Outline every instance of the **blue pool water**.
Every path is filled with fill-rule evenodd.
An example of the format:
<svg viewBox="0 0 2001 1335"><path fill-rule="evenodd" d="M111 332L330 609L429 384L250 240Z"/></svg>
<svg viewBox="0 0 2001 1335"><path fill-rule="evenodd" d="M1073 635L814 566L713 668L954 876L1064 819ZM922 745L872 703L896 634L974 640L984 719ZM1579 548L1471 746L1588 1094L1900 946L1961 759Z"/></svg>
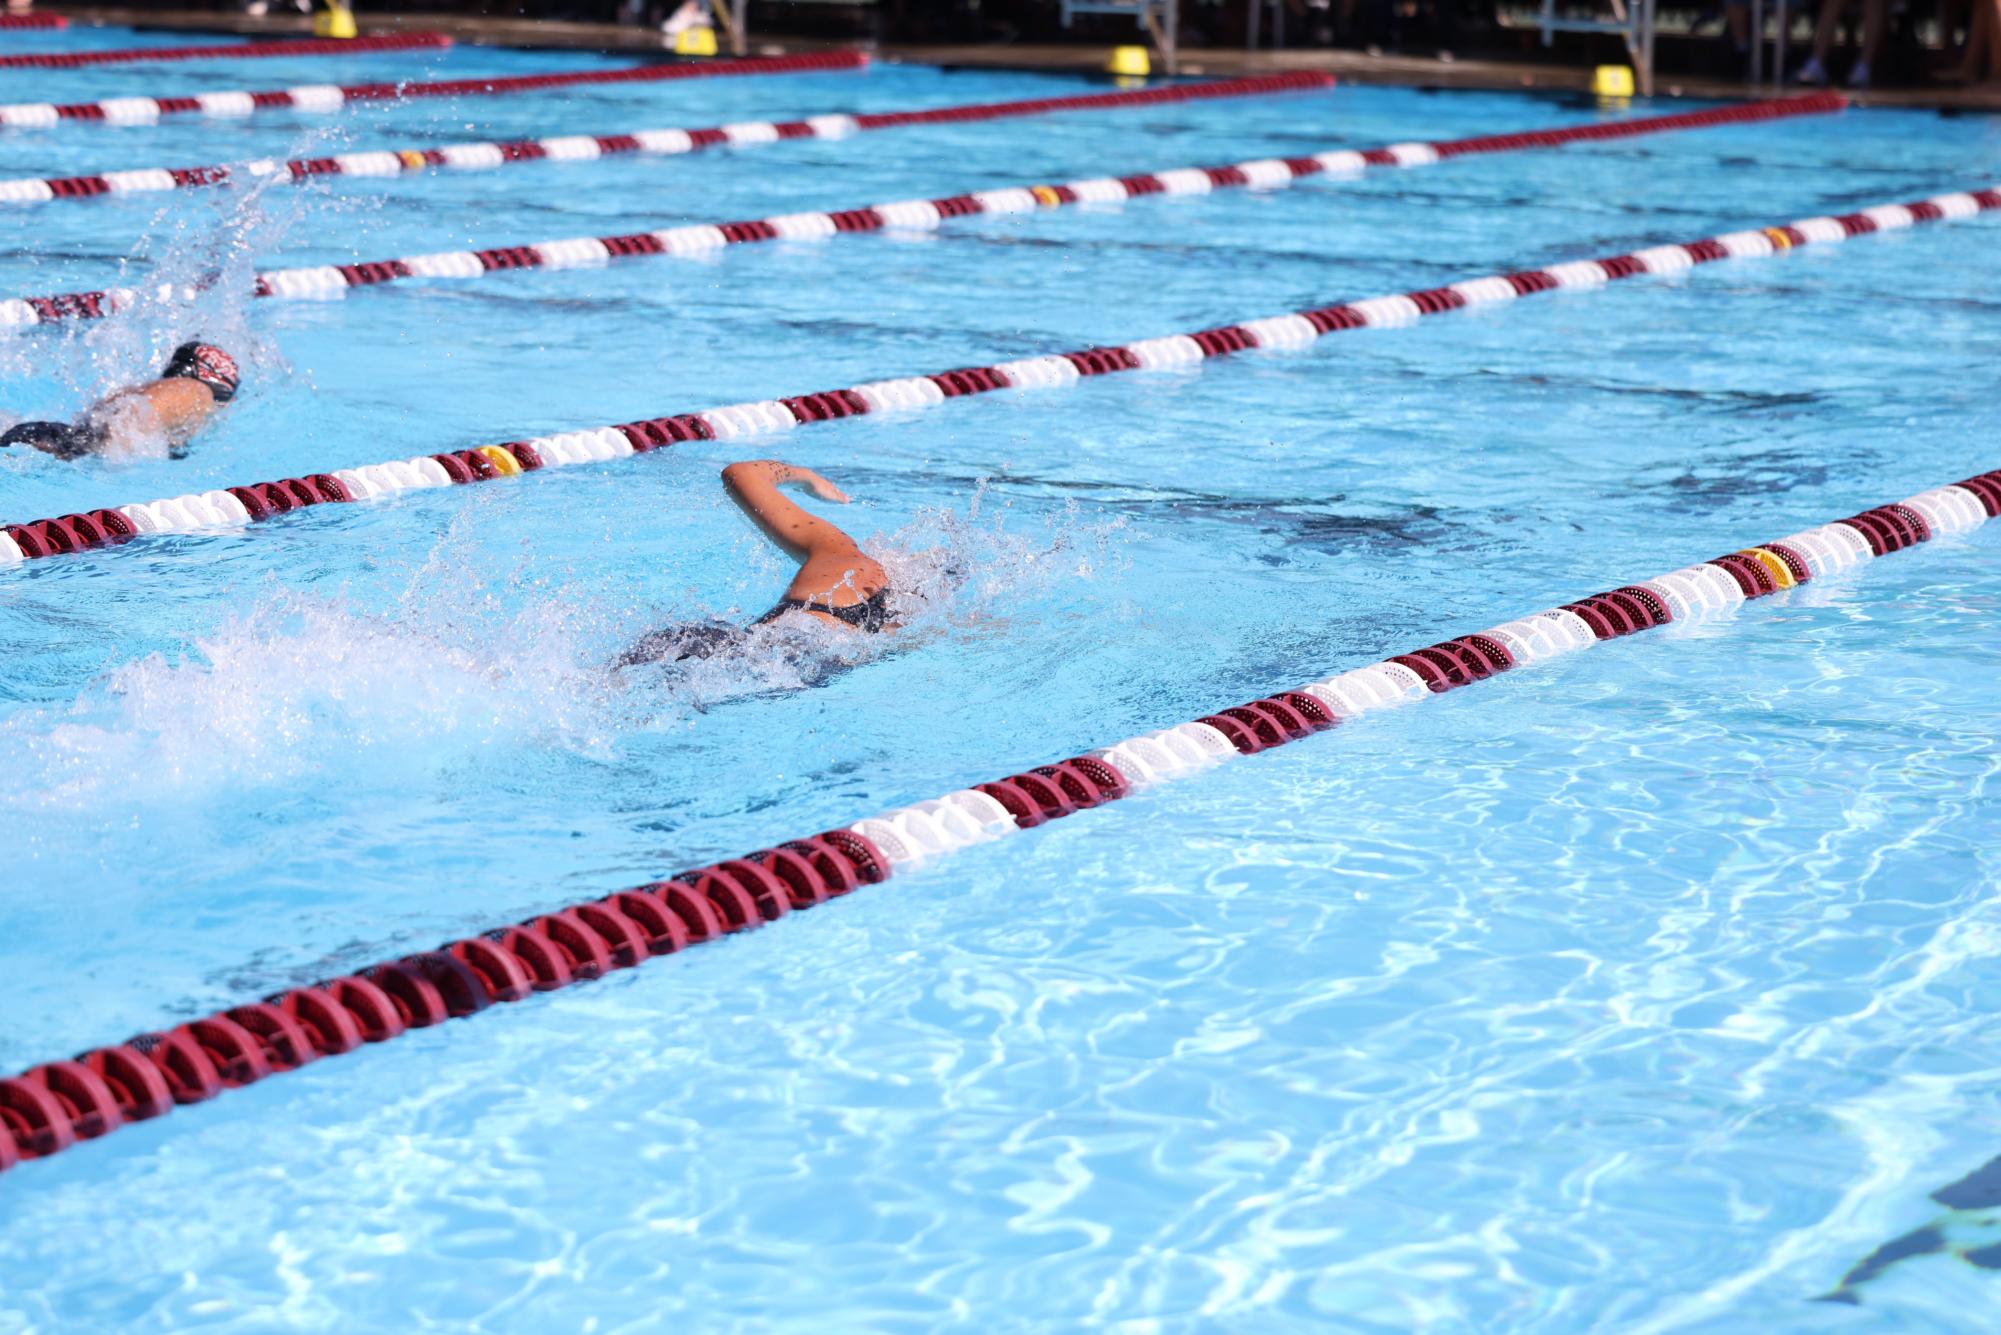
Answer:
<svg viewBox="0 0 2001 1335"><path fill-rule="evenodd" d="M1928 1195L2001 1149L1997 533L1979 531L1748 607L1353 725L943 862L753 935L304 1070L8 1174L0 1184L0 1331L232 1329L1453 1330L1967 1330L1996 1302L1992 1274L1946 1254L1893 1264L1846 1304L1814 1303L1875 1248L1942 1215ZM615 684L599 665L650 626L768 607L783 570L719 496L719 444L0 571L0 1069L11 1070L1160 726L1996 467L1996 223L1977 219L1324 341L1318 349L838 423L746 445L824 470L858 498L840 517L932 596L908 635L812 690L777 662ZM249 271L856 205L977 188L1588 121L1606 112L1554 99L1353 87L1328 94L892 132L731 152L10 210L0 296L225 271L206 306L0 339L0 411L61 415L203 332L246 352L247 390L185 463L0 458L0 505L15 519L1192 328L2001 180L1998 122L1876 110L1104 210L960 221L920 240L881 236L250 304ZM670 84L220 122L0 132L0 177L954 103L1079 90L1068 78L879 67L868 73ZM594 67L598 59L459 48L446 54L8 74L5 101ZM39 49L130 44L134 34L74 32Z"/></svg>

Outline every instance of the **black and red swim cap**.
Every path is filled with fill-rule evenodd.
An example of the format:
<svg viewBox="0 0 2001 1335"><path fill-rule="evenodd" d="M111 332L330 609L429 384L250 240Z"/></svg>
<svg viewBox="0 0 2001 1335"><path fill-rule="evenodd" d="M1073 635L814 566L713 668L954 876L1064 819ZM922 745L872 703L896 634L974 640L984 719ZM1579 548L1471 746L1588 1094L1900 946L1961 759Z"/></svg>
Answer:
<svg viewBox="0 0 2001 1335"><path fill-rule="evenodd" d="M240 383L240 373L234 358L218 347L192 340L176 349L162 373L162 378L190 378L209 387L218 403L227 402L234 397Z"/></svg>

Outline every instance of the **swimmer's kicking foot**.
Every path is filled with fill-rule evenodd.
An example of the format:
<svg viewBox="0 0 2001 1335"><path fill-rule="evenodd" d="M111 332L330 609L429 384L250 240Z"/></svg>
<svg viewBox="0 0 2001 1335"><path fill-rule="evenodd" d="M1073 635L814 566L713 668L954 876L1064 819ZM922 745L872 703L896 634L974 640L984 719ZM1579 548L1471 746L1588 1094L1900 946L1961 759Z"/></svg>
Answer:
<svg viewBox="0 0 2001 1335"><path fill-rule="evenodd" d="M164 439L173 458L185 457L187 442L236 394L241 378L235 361L219 347L192 341L176 349L160 378L116 392L92 406L75 423L23 422L0 435L0 446L25 445L69 461L89 455L134 455L143 453L150 442Z"/></svg>
<svg viewBox="0 0 2001 1335"><path fill-rule="evenodd" d="M717 624L670 627L647 635L617 660L617 666L710 657L743 641L752 629L792 617L803 617L869 634L889 633L898 629L891 607L888 573L842 529L805 510L779 491L789 485L805 488L820 500L846 504L850 498L818 472L769 460L732 463L721 473L726 492L763 534L801 566L777 604L748 628Z"/></svg>

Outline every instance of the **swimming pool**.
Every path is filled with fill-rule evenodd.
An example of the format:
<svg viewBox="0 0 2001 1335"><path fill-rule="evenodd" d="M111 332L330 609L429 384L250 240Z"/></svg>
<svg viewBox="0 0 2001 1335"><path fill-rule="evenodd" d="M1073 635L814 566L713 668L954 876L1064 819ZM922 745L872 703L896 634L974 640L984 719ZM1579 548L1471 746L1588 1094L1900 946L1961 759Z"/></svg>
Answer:
<svg viewBox="0 0 2001 1335"><path fill-rule="evenodd" d="M1581 1329L1945 1327L1987 1298L1983 1271L1943 1257L1890 1267L1850 1307L1811 1303L1879 1244L1939 1213L1926 1195L1994 1154L1993 910L1994 532L1982 531L1698 625L1443 698L952 858L770 930L301 1071L6 1175L0 1309L17 1326L406 1328L411 1316L504 1329L714 1326ZM859 498L841 518L939 577L914 636L808 691L780 664L614 687L598 664L657 623L763 610L780 574L716 489L722 442L6 570L6 692L4 1070L23 1066L1128 735L1992 467L1993 221L1975 220L1333 339L1311 350L842 423L741 448L821 467ZM948 229L278 303L242 301L250 268L341 261L1592 120L1596 109L1544 99L1346 88L1323 94L804 142L678 159L555 163L319 189L113 198L19 213L31 241L0 262L4 294L114 285L150 259L237 275L192 321L151 312L0 340L11 412L52 416L200 331L251 348L248 390L190 460L80 469L7 457L7 515L39 515L1172 331L1976 185L2001 164L1994 122L1873 111L1097 210L958 220ZM1072 79L878 69L209 123L0 134L6 177L421 143L686 125L1076 92ZM34 73L34 98L66 99L328 79L257 64ZM591 68L590 58L466 50L342 61L342 79Z"/></svg>

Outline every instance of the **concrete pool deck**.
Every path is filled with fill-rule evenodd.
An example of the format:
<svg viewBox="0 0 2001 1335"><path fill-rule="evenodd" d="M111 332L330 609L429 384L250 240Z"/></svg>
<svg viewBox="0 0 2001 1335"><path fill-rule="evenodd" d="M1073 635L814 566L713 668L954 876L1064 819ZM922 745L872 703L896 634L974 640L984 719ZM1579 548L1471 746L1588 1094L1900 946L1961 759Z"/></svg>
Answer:
<svg viewBox="0 0 2001 1335"><path fill-rule="evenodd" d="M1181 74L1227 77L1293 71L1322 71L1351 82L1452 89L1588 91L1591 72L1587 66L1492 59L1441 59L1315 48L1274 51L1221 47L1183 49ZM443 32L467 44L649 55L672 54L656 30L636 26L421 13L363 14L356 17L364 35L417 30ZM1105 60L1107 46L1089 43L870 44L752 33L751 51L758 55L864 45L880 60L950 67L1007 69L1096 74ZM65 15L78 25L98 24L155 30L284 36L310 34L310 18L290 12L255 19L241 13L55 3L37 6L37 12ZM1930 87L1872 89L1848 94L1855 105L1933 109L1948 112L2001 113L2001 87ZM1661 74L1657 96L1741 100L1784 91L1736 79Z"/></svg>

